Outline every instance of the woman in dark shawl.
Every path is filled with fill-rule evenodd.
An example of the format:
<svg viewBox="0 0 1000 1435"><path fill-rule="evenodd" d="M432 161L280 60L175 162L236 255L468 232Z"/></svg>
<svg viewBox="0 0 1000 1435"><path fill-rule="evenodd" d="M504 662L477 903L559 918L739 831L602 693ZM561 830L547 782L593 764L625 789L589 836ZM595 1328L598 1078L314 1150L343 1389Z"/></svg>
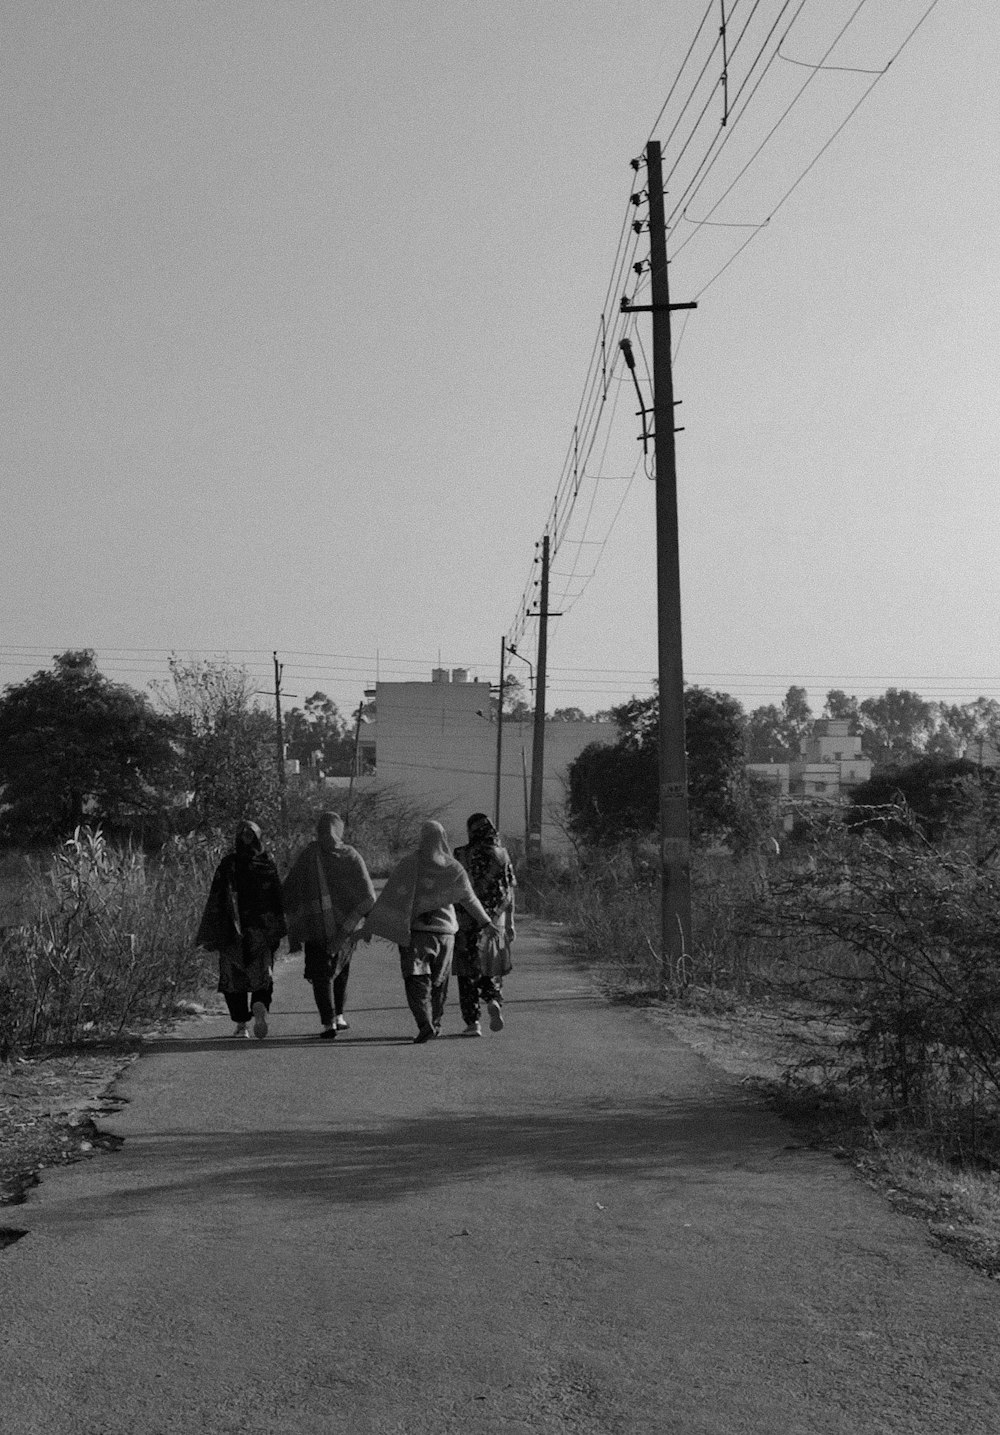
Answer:
<svg viewBox="0 0 1000 1435"><path fill-rule="evenodd" d="M438 822L424 822L417 850L398 863L365 921L362 938L377 935L398 944L407 1000L418 1027L417 1045L439 1035L447 994L457 922L454 904L459 903L477 926L488 928L499 937L499 931L477 898L464 869L451 854L444 829Z"/></svg>
<svg viewBox="0 0 1000 1435"><path fill-rule="evenodd" d="M248 1025L252 1014L254 1035L263 1039L268 1033L267 1017L273 993L272 971L274 955L286 931L280 881L275 863L264 847L261 830L255 822L245 821L237 829L234 848L217 867L196 939L197 945L219 953L219 991L223 994L232 1019L236 1023L235 1038L249 1037Z"/></svg>
<svg viewBox="0 0 1000 1435"><path fill-rule="evenodd" d="M344 1010L351 960L363 919L375 904L375 894L365 862L358 852L343 841L344 821L336 812L322 812L317 820L316 837L296 859L282 889L288 926L289 950L295 952L304 946L305 960L304 978L311 983L322 1026L321 1037L330 1039L349 1025Z"/></svg>
<svg viewBox="0 0 1000 1435"><path fill-rule="evenodd" d="M475 813L467 820L468 844L455 849L454 856L468 872L473 889L484 908L503 933L500 944L490 937L482 938L464 911L458 913L459 929L455 939L454 966L466 1036L477 1037L483 1035L480 1022L481 1002L486 1004L491 1031L498 1032L504 1028L502 978L511 970L510 945L514 938L514 893L516 881L513 865L492 821L484 813Z"/></svg>

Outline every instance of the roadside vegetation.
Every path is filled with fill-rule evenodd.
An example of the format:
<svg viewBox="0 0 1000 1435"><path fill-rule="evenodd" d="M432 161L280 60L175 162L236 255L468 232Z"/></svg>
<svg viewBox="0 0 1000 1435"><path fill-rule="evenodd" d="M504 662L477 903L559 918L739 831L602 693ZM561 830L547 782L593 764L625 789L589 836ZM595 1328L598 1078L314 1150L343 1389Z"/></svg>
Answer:
<svg viewBox="0 0 1000 1435"><path fill-rule="evenodd" d="M523 885L533 909L563 924L567 947L588 964L612 998L645 1005L726 1063L727 1050L742 1079L757 1079L785 1113L803 1123L809 1139L846 1154L903 1209L925 1217L937 1238L980 1268L1000 1277L1000 785L994 772L949 757L882 771L849 808L801 810L778 848L766 809L744 785L740 764L725 757L738 748L738 728L723 742L717 720L724 706L714 705L711 743L688 740L691 767L693 928L690 949L676 966L662 965L659 932L659 883L650 794L656 794L654 742L626 726L622 755L630 765L632 804L597 787L602 762L614 772L614 758L585 752L570 775L568 826L577 843L572 863L536 866ZM598 815L606 804L615 814L610 840L603 840ZM712 706L700 695L693 719ZM747 1062L747 1048L756 1045L759 1061Z"/></svg>

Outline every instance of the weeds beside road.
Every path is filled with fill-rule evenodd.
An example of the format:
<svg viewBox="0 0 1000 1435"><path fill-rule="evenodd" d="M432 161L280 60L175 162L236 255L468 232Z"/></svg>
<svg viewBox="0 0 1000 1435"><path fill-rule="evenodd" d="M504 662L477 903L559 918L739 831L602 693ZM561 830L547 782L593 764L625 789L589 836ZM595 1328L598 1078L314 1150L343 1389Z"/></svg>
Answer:
<svg viewBox="0 0 1000 1435"><path fill-rule="evenodd" d="M988 1275L1000 1275L1000 893L992 844L974 824L945 845L930 844L895 810L891 836L877 826L856 834L833 822L780 862L697 853L692 878L695 916L692 946L678 970L663 970L657 949L659 895L652 850L641 842L581 854L577 869L538 873L529 897L538 911L560 923L566 947L588 964L611 999L644 1006L707 1057L763 1092L800 1126L804 1140L846 1156L901 1209L924 1216L934 1237Z"/></svg>

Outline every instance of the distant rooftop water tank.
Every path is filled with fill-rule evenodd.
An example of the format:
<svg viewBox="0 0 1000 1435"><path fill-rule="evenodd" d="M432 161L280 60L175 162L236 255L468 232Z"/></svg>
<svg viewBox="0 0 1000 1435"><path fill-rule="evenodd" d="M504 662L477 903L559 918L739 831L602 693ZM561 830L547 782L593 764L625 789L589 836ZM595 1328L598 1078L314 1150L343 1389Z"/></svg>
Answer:
<svg viewBox="0 0 1000 1435"><path fill-rule="evenodd" d="M457 684L462 683L466 683L468 679L468 670L461 668L456 668L452 670L452 682Z"/></svg>
<svg viewBox="0 0 1000 1435"><path fill-rule="evenodd" d="M449 673L447 669L439 667L432 669L431 679L432 683L449 683Z"/></svg>

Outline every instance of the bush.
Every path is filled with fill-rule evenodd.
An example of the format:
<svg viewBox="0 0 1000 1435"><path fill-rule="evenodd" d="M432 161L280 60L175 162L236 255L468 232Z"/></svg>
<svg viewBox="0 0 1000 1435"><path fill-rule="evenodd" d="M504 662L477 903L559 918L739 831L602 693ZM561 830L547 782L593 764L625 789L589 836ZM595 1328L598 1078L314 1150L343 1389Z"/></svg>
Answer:
<svg viewBox="0 0 1000 1435"><path fill-rule="evenodd" d="M193 937L216 854L202 843L171 844L159 858L151 859L131 848L111 848L100 832L82 828L56 852L47 870L34 880L31 920L0 932L0 1056L18 1048L119 1036L172 1013L179 998L199 991L210 974L213 959L193 947Z"/></svg>
<svg viewBox="0 0 1000 1435"><path fill-rule="evenodd" d="M677 997L694 987L741 992L761 989L773 964L785 961L783 947L756 931L764 880L760 865L750 858L738 860L695 852L692 866L693 928L691 949L676 968L664 973L660 955L660 885L656 846L648 840L635 839L610 847L584 848L571 866L535 872L524 889L531 909L569 926L573 949L598 968L603 982L619 992L656 994L664 990Z"/></svg>
<svg viewBox="0 0 1000 1435"><path fill-rule="evenodd" d="M842 1045L843 1081L861 1097L872 1120L905 1123L936 1132L946 1142L975 1148L1000 1115L1000 877L997 871L994 814L983 814L945 842L932 843L903 806L884 811L881 824L853 830L835 820L815 846L811 858L774 885L764 926L781 938L798 931L822 958L800 968L801 992L818 1000L850 1033Z"/></svg>

